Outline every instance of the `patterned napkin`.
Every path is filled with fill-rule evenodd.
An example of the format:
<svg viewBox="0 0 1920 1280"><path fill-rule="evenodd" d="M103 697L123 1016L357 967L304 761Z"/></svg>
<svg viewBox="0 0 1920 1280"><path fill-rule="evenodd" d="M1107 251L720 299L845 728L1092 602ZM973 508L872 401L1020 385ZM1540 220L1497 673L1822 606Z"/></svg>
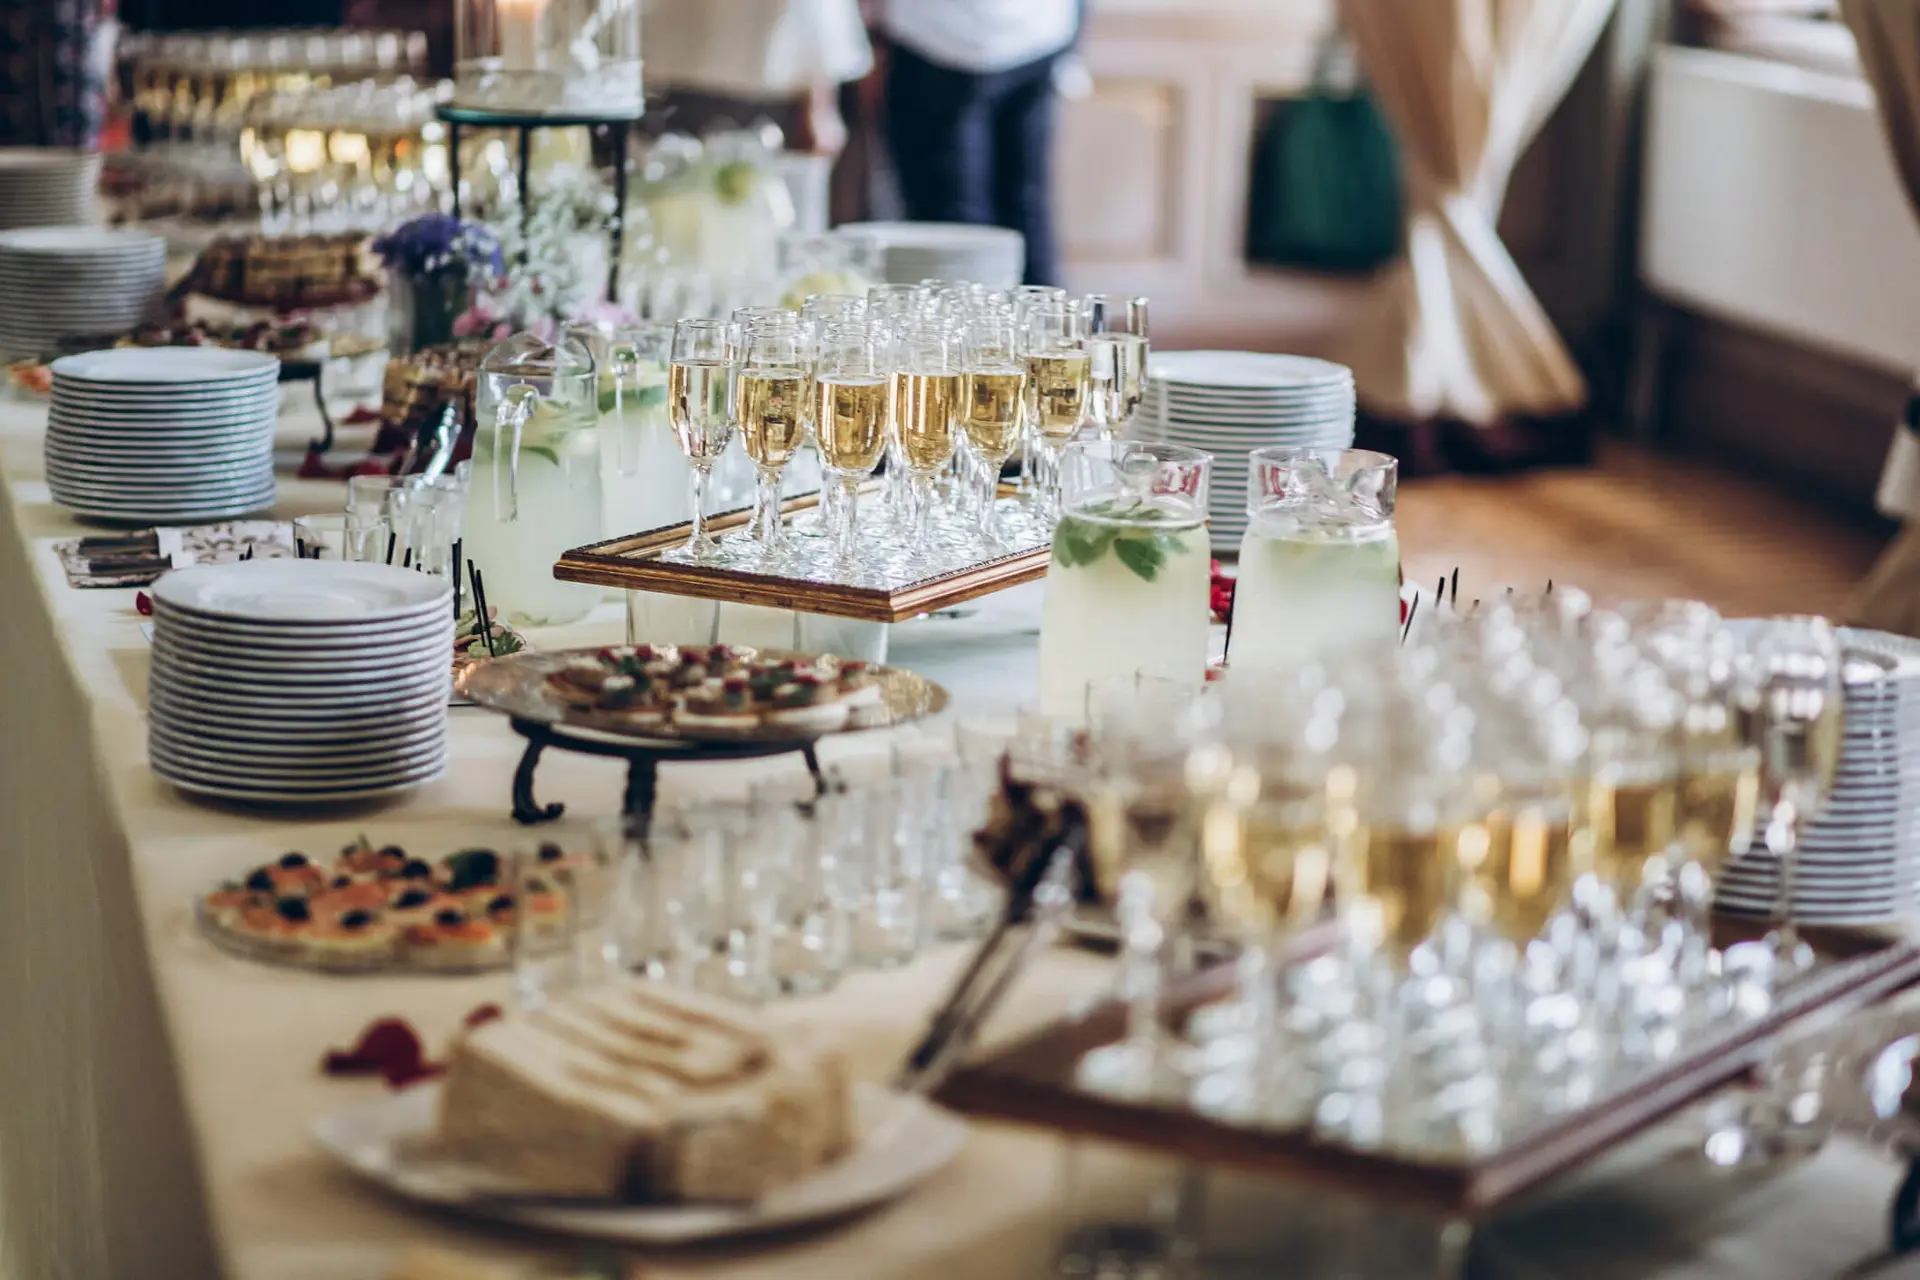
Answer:
<svg viewBox="0 0 1920 1280"><path fill-rule="evenodd" d="M241 521L186 528L163 528L67 540L55 544L70 586L77 588L113 588L149 585L170 568L207 563L226 563L248 558L271 559L295 558L291 524L271 521Z"/></svg>

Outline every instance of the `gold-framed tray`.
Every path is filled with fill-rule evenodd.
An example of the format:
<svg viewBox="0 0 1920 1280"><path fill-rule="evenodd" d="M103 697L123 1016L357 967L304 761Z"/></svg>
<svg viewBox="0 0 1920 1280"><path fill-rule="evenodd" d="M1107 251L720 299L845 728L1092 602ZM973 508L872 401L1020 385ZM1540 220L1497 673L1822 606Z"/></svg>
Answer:
<svg viewBox="0 0 1920 1280"><path fill-rule="evenodd" d="M695 563L683 553L691 525L678 524L566 551L554 567L555 578L607 587L742 603L884 623L899 622L1044 577L1051 555L1051 533L1029 513L1013 487L1002 485L998 497L1003 543L1000 548L950 554L922 565L893 568L867 562L849 571L835 565L815 572L798 569L764 572L721 563ZM741 536L752 515L744 509L711 518L706 527L723 540ZM801 518L799 536L805 536L820 495L812 493L786 500L782 511ZM942 513L941 519L958 521L958 516Z"/></svg>
<svg viewBox="0 0 1920 1280"><path fill-rule="evenodd" d="M1871 933L1837 928L1806 930L1821 960L1812 973L1788 986L1765 1016L1728 1021L1700 1035L1673 1057L1609 1088L1586 1105L1519 1131L1488 1153L1430 1157L1362 1150L1322 1140L1305 1128L1247 1126L1199 1113L1176 1101L1095 1093L1078 1084L1078 1065L1086 1054L1123 1037L1126 1011L1115 1001L1050 1026L1018 1042L960 1066L935 1093L936 1100L966 1115L1110 1140L1345 1192L1472 1218L1490 1215L1553 1178L1582 1166L1750 1073L1764 1062L1771 1046L1801 1023L1865 1009L1920 980L1920 946ZM1177 1025L1231 992L1231 965L1205 971L1170 994L1167 1012ZM1731 937L1751 934L1735 922L1722 922Z"/></svg>
<svg viewBox="0 0 1920 1280"><path fill-rule="evenodd" d="M621 646L524 653L477 662L459 674L455 688L474 704L532 724L565 727L646 742L807 744L824 737L896 726L940 713L950 698L941 685L905 669L850 662L828 655L740 646ZM676 685L674 670L693 654L706 673L698 679L702 701L644 699L625 708L581 685L574 674L594 666L619 672L652 666L662 668L655 680ZM811 678L834 695L798 707L782 691ZM746 704L739 712L702 704L725 695L734 682L746 684Z"/></svg>

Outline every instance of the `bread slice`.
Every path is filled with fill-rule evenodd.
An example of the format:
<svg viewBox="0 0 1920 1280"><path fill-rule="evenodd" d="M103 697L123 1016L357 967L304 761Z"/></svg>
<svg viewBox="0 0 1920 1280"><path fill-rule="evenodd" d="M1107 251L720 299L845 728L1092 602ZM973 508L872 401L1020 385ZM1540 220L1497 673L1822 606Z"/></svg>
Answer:
<svg viewBox="0 0 1920 1280"><path fill-rule="evenodd" d="M846 1067L842 1057L789 1028L773 1036L750 1011L685 990L641 982L625 982L567 996L554 1004L482 1024L457 1042L450 1056L441 1104L440 1137L448 1152L543 1194L649 1202L746 1202L797 1179L846 1152L854 1138Z"/></svg>

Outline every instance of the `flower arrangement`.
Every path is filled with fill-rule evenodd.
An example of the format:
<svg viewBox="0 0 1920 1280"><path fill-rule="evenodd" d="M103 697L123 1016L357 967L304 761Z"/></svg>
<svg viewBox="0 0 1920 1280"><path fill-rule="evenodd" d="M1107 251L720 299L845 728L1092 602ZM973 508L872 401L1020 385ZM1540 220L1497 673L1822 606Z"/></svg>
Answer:
<svg viewBox="0 0 1920 1280"><path fill-rule="evenodd" d="M419 215L373 241L371 248L388 270L414 283L452 275L476 284L498 278L505 271L505 259L500 238L484 224L464 220L439 212Z"/></svg>

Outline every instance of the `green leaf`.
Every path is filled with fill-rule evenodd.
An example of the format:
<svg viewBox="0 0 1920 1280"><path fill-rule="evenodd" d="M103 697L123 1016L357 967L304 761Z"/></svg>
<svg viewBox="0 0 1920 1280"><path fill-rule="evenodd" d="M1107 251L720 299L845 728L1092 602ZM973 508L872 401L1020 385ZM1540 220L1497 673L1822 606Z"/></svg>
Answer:
<svg viewBox="0 0 1920 1280"><path fill-rule="evenodd" d="M1054 538L1055 558L1065 567L1070 568L1094 563L1103 556L1119 531L1111 527L1069 518L1061 521L1056 527Z"/></svg>
<svg viewBox="0 0 1920 1280"><path fill-rule="evenodd" d="M1151 583L1155 580L1166 559L1166 554L1154 540L1149 538L1128 538L1115 541L1113 548L1116 555L1124 565L1145 582Z"/></svg>
<svg viewBox="0 0 1920 1280"><path fill-rule="evenodd" d="M557 450L548 446L523 444L520 451L524 454L532 454L545 459L556 467L560 465L560 458Z"/></svg>

